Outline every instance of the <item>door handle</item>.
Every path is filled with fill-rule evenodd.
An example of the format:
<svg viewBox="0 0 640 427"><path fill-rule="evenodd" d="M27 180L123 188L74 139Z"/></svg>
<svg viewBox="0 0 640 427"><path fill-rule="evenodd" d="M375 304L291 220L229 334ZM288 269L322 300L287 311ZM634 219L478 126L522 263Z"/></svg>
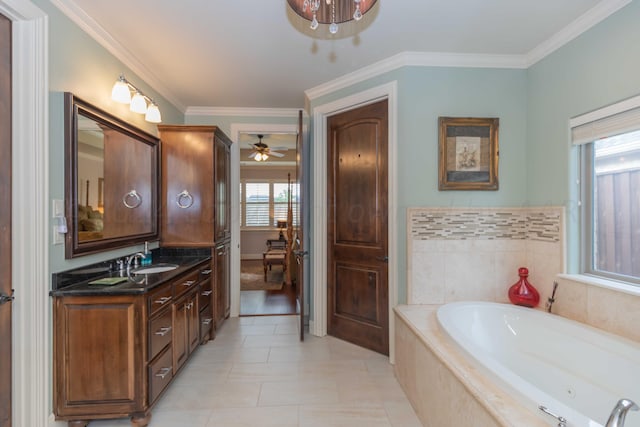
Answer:
<svg viewBox="0 0 640 427"><path fill-rule="evenodd" d="M292 250L293 254L297 257L303 257L309 254L309 252L308 251Z"/></svg>
<svg viewBox="0 0 640 427"><path fill-rule="evenodd" d="M376 260L387 263L389 258L386 254L385 256L383 256L375 257Z"/></svg>
<svg viewBox="0 0 640 427"><path fill-rule="evenodd" d="M11 295L8 295L4 293L0 292L0 305L2 305L5 303L13 301L15 299L14 294L14 289L11 290Z"/></svg>

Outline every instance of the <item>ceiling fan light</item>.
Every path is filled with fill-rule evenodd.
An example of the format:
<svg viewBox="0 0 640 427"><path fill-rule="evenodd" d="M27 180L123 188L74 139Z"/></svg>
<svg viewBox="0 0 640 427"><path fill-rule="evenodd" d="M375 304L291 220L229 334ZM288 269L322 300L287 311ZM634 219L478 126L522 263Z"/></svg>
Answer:
<svg viewBox="0 0 640 427"><path fill-rule="evenodd" d="M144 114L146 113L147 109L147 104L145 98L138 92L136 92L136 93L131 100L130 106L130 110L137 113Z"/></svg>
<svg viewBox="0 0 640 427"><path fill-rule="evenodd" d="M131 101L131 95L129 87L125 80L123 76L120 77L115 83L113 87L111 96L113 100L120 103L129 104Z"/></svg>

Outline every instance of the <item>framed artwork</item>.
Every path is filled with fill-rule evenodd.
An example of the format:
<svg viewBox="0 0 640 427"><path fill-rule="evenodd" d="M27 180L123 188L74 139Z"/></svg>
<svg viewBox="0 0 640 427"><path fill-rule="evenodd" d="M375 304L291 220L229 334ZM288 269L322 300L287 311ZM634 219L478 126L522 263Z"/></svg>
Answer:
<svg viewBox="0 0 640 427"><path fill-rule="evenodd" d="M499 118L467 118L439 117L439 190L498 190L498 138Z"/></svg>

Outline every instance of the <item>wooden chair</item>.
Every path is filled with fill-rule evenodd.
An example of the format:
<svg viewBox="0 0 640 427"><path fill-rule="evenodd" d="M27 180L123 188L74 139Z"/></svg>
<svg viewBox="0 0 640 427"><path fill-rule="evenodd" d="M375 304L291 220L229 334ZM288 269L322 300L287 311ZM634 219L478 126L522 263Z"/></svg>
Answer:
<svg viewBox="0 0 640 427"><path fill-rule="evenodd" d="M286 272L287 266L287 240L281 240L269 239L267 242L267 251L263 252L264 281L267 282L267 271L272 269L272 265L282 265L283 269L283 273Z"/></svg>

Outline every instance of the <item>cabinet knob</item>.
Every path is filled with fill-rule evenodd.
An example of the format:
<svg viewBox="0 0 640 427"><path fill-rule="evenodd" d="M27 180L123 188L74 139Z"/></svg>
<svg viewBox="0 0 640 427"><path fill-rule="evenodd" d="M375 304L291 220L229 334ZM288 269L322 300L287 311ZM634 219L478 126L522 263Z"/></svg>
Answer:
<svg viewBox="0 0 640 427"><path fill-rule="evenodd" d="M211 323L213 319L209 318L206 318L202 320L202 324L206 326L207 326Z"/></svg>
<svg viewBox="0 0 640 427"><path fill-rule="evenodd" d="M157 377L159 377L163 379L170 373L171 373L172 369L171 367L163 367L154 375Z"/></svg>
<svg viewBox="0 0 640 427"><path fill-rule="evenodd" d="M188 287L192 285L197 281L194 280L189 280L182 283L182 285L186 287Z"/></svg>
<svg viewBox="0 0 640 427"><path fill-rule="evenodd" d="M185 189L176 196L176 203L178 207L182 209L186 209L192 206L194 202L194 199L192 195Z"/></svg>
<svg viewBox="0 0 640 427"><path fill-rule="evenodd" d="M171 297L162 297L157 300L154 301L154 303L162 305L171 300Z"/></svg>
<svg viewBox="0 0 640 427"><path fill-rule="evenodd" d="M206 270L202 270L201 273L203 275L210 275L212 271L211 269L204 269Z"/></svg>
<svg viewBox="0 0 640 427"><path fill-rule="evenodd" d="M205 296L210 296L212 294L212 290L206 290L202 292L201 295L207 297Z"/></svg>
<svg viewBox="0 0 640 427"><path fill-rule="evenodd" d="M164 336L173 329L170 326L168 327L161 327L157 332L156 330L155 335Z"/></svg>

